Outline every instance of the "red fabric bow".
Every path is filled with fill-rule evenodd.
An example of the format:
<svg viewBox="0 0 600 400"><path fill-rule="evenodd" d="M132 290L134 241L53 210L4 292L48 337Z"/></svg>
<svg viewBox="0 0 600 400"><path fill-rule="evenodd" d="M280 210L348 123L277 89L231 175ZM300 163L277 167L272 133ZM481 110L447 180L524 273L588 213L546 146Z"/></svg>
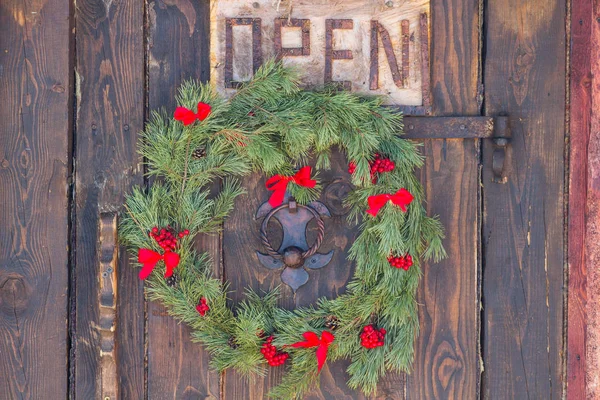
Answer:
<svg viewBox="0 0 600 400"><path fill-rule="evenodd" d="M407 207L412 201L414 197L410 192L403 188L392 194L384 194L369 196L368 200L369 208L366 212L374 216L376 216L381 208L389 201L398 206L405 212L407 211Z"/></svg>
<svg viewBox="0 0 600 400"><path fill-rule="evenodd" d="M150 275L158 261L163 260L166 267L165 278L172 276L174 268L179 264L180 258L178 254L168 251L162 254L149 249L138 249L138 262L144 265L140 271L139 276L140 279L144 280Z"/></svg>
<svg viewBox="0 0 600 400"><path fill-rule="evenodd" d="M177 120L182 122L186 126L191 124L197 120L202 121L210 114L211 110L211 106L207 103L199 102L197 108L197 113L195 113L191 110L184 107L177 107L174 113L174 118Z"/></svg>
<svg viewBox="0 0 600 400"><path fill-rule="evenodd" d="M303 337L307 340L292 344L291 346L295 348L304 348L317 347L316 351L316 355L318 364L318 371L320 372L326 360L329 346L334 340L335 336L331 333L327 331L323 331L320 339L317 334L311 331L306 331L308 332L303 333Z"/></svg>
<svg viewBox="0 0 600 400"><path fill-rule="evenodd" d="M272 207L276 207L282 204L288 184L290 181L300 186L314 188L316 184L316 180L310 179L311 171L311 166L304 166L295 175L289 176L275 175L266 181L265 185L268 190L275 192L270 196L269 202Z"/></svg>

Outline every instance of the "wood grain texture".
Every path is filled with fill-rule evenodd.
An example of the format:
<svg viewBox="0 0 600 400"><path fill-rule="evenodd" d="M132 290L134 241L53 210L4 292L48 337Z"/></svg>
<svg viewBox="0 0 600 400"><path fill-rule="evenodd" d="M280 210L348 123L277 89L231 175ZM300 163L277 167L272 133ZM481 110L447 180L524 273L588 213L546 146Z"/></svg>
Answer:
<svg viewBox="0 0 600 400"><path fill-rule="evenodd" d="M568 229L568 253L569 267L568 290L567 397L569 399L586 399L586 378L587 294L587 267L585 250L586 238L586 209L588 176L588 153L591 124L593 79L591 68L591 45L592 25L596 23L593 18L593 2L589 0L573 2L571 18L570 89L570 133Z"/></svg>
<svg viewBox="0 0 600 400"><path fill-rule="evenodd" d="M208 1L159 1L149 1L148 8L149 27L148 82L149 109L154 110L164 107L170 114L174 111L176 91L184 79L194 79L205 81L209 80L209 59L208 36L209 14ZM148 399L215 399L220 397L219 374L208 369L209 356L198 343L191 343L189 327L168 316L164 307L157 302L148 302L147 340L148 344ZM221 263L219 235L199 238L196 247L200 251L208 251L215 261L215 273L220 276Z"/></svg>
<svg viewBox="0 0 600 400"><path fill-rule="evenodd" d="M69 2L64 0L30 1L7 0L0 3L0 94L3 102L0 108L0 238L0 398L11 399L66 398L68 387L67 359L68 259L68 196L70 128L70 37Z"/></svg>
<svg viewBox="0 0 600 400"><path fill-rule="evenodd" d="M420 327L420 335L417 341L414 372L408 376L407 399L474 399L478 397L479 374L478 329L479 316L478 295L479 190L479 146L476 140L449 139L445 140L431 140L424 143L423 153L427 159L421 171L421 180L426 190L427 211L429 215L438 215L446 230L444 245L449 257L438 263L426 263L423 267L423 274L418 295Z"/></svg>
<svg viewBox="0 0 600 400"><path fill-rule="evenodd" d="M564 1L500 1L488 2L486 21L485 100L485 115L508 114L512 133L512 146L508 155L508 180L506 184L492 184L491 163L492 143L484 142L483 191L484 208L483 229L483 253L485 261L483 279L483 399L561 399L563 394L562 371L563 332L564 216L565 69L565 18L566 6Z"/></svg>
<svg viewBox="0 0 600 400"><path fill-rule="evenodd" d="M591 72L594 80L591 86L592 102L591 108L592 112L587 152L587 185L586 216L585 261L588 273L587 286L588 303L586 309L587 319L586 356L586 399L594 399L600 397L600 378L599 374L600 352L600 312L598 308L600 301L600 273L597 268L600 263L600 133L600 114L599 110L600 98L600 86L598 82L600 70L600 5L595 1L592 16L591 47Z"/></svg>
<svg viewBox="0 0 600 400"><path fill-rule="evenodd" d="M137 132L142 129L144 116L144 3L140 0L121 2L106 2L98 0L78 0L75 12L77 39L76 53L77 107L76 132L76 217L74 221L75 237L75 274L76 318L73 342L74 350L74 398L82 400L98 398L100 394L99 369L99 313L95 295L98 291L97 226L100 211L119 210L132 184L142 184L141 162L136 153ZM124 399L144 399L144 307L143 284L129 263L126 250L121 247L118 269L118 321L116 335L119 355L117 365L120 395Z"/></svg>
<svg viewBox="0 0 600 400"><path fill-rule="evenodd" d="M407 399L465 399L478 398L480 375L479 331L480 327L479 313L480 301L479 294L480 264L477 252L479 230L478 173L477 168L479 153L477 140L426 140L424 150L427 162L422 170L422 180L427 192L427 206L430 214L439 214L446 229L445 246L450 257L440 263L425 265L418 295L421 333L416 343L416 356L413 373L407 377ZM479 72L479 4L474 0L432 1L431 84L434 115L479 115L478 91L480 87Z"/></svg>

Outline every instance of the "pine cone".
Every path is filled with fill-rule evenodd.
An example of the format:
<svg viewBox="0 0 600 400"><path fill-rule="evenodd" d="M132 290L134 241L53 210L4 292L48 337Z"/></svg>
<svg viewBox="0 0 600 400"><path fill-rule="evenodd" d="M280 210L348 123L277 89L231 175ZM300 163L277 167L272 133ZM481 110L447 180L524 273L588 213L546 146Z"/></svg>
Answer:
<svg viewBox="0 0 600 400"><path fill-rule="evenodd" d="M237 349L239 346L236 342L234 337L233 336L228 339L228 345L233 349Z"/></svg>
<svg viewBox="0 0 600 400"><path fill-rule="evenodd" d="M332 315L330 315L325 318L325 322L324 325L327 329L334 330L339 326L339 320L336 316Z"/></svg>
<svg viewBox="0 0 600 400"><path fill-rule="evenodd" d="M167 278L166 279L166 284L170 287L174 287L177 283L177 278L175 274L174 274Z"/></svg>
<svg viewBox="0 0 600 400"><path fill-rule="evenodd" d="M200 159L206 156L206 149L203 147L199 147L201 148L197 148L193 151L192 156L195 159Z"/></svg>

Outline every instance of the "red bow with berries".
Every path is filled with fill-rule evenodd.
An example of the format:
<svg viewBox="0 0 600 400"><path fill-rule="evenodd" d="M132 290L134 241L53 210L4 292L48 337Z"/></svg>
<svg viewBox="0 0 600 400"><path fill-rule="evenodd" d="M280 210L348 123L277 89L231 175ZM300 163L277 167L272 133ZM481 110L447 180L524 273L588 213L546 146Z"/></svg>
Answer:
<svg viewBox="0 0 600 400"><path fill-rule="evenodd" d="M144 248L138 250L138 262L144 265L139 274L139 279L145 280L152 272L158 261L163 260L166 267L165 278L172 276L174 268L179 264L180 256L174 252L168 251L162 254L149 249L142 249Z"/></svg>
<svg viewBox="0 0 600 400"><path fill-rule="evenodd" d="M291 182L303 187L314 188L316 184L316 180L310 179L311 171L311 166L304 166L295 175L289 176L275 175L266 181L265 185L268 190L273 192L269 200L269 202L272 207L276 207L282 204L287 188L288 183Z"/></svg>
<svg viewBox="0 0 600 400"><path fill-rule="evenodd" d="M414 197L410 192L403 188L392 194L384 194L369 196L368 200L369 208L366 212L376 217L381 208L390 200L394 205L398 206L405 212L407 211L407 207L412 201Z"/></svg>
<svg viewBox="0 0 600 400"><path fill-rule="evenodd" d="M186 126L191 124L197 120L202 121L207 118L211 111L211 107L208 103L199 102L197 108L197 113L195 113L191 110L184 107L177 107L174 113L175 120L180 121Z"/></svg>
<svg viewBox="0 0 600 400"><path fill-rule="evenodd" d="M323 331L320 339L317 334L311 331L306 331L308 332L303 333L303 337L307 340L292 344L291 346L295 348L306 348L317 347L316 352L316 356L318 364L318 371L320 372L326 360L329 346L334 340L335 338L333 334L327 331Z"/></svg>

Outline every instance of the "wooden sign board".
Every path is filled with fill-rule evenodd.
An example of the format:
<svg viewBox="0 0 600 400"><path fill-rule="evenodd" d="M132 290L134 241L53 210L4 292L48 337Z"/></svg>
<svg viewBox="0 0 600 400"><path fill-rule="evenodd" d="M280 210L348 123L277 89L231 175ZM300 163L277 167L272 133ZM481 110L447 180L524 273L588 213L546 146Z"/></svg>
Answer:
<svg viewBox="0 0 600 400"><path fill-rule="evenodd" d="M350 90L363 94L384 95L388 104L408 106L425 114L430 107L429 78L429 0L345 0L341 1L321 0L290 0L279 2L271 0L213 0L211 4L211 80L219 92L226 95L234 94L239 83L249 80L254 72L266 59L279 56L284 62L299 67L306 86L320 86L326 83L337 83Z"/></svg>

